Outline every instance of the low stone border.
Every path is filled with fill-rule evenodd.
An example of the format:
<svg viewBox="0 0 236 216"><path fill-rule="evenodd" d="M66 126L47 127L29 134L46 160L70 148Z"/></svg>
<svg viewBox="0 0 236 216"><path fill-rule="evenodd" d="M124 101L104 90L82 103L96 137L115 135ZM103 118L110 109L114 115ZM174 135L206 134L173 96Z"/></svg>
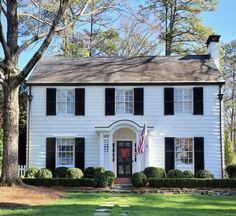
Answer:
<svg viewBox="0 0 236 216"><path fill-rule="evenodd" d="M67 192L83 192L87 193L91 192L96 193L102 192L113 193L148 193L167 194L186 194L207 195L221 195L225 196L236 195L236 189L226 188L219 189L219 188L168 188L153 188L149 187L135 188L131 186L129 187L124 187L115 185L114 187L110 188L109 187L103 188L90 188L86 187L74 188L65 188L66 193Z"/></svg>

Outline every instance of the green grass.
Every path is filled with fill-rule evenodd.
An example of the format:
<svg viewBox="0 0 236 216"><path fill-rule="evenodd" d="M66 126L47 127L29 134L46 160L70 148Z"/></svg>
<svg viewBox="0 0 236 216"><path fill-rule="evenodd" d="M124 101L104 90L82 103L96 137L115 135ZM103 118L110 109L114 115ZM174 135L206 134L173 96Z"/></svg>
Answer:
<svg viewBox="0 0 236 216"><path fill-rule="evenodd" d="M52 204L33 207L20 207L12 209L0 209L0 215L8 215L21 216L26 215L33 216L38 215L47 216L56 215L54 216L70 215L79 215L92 216L96 208L98 208L107 202L114 202L115 206L111 208L111 216L119 215L122 211L122 208L118 205L129 205L129 207L123 209L131 216L151 216L153 215L164 216L168 215L175 216L179 215L184 216L192 216L190 215L205 216L212 215L217 216L221 215L227 216L236 215L236 196L218 196L196 195L184 195L162 194L135 194L103 193L67 193L64 198Z"/></svg>

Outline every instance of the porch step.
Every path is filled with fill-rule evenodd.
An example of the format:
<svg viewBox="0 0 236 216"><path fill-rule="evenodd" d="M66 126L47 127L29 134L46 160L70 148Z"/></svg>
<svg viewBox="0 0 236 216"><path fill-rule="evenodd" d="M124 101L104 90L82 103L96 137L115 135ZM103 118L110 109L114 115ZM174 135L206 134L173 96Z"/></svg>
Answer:
<svg viewBox="0 0 236 216"><path fill-rule="evenodd" d="M116 184L123 185L127 185L131 184L131 178L116 178L115 183Z"/></svg>

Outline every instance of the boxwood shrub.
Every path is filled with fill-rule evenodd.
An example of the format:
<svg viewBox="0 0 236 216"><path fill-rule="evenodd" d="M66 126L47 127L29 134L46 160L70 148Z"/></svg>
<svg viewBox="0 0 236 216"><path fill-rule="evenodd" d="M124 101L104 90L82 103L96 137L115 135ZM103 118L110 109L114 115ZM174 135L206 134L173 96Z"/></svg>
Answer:
<svg viewBox="0 0 236 216"><path fill-rule="evenodd" d="M177 178L170 178L162 179L152 178L150 179L149 180L149 186L151 187L158 188L165 187L172 188L170 187L185 188L197 188L201 187L210 188L236 188L236 180L234 179L208 179L186 178L188 179L181 178L183 179Z"/></svg>
<svg viewBox="0 0 236 216"><path fill-rule="evenodd" d="M96 174L95 172L94 183L95 181L95 186L98 187L106 187L108 184L108 178L106 174L104 173L106 172L97 172Z"/></svg>
<svg viewBox="0 0 236 216"><path fill-rule="evenodd" d="M206 170L200 170L196 172L195 177L196 178L210 179L214 178L214 176L210 171Z"/></svg>
<svg viewBox="0 0 236 216"><path fill-rule="evenodd" d="M82 178L84 174L83 173L79 168L70 168L67 170L67 173L66 177L69 178L78 179Z"/></svg>
<svg viewBox="0 0 236 216"><path fill-rule="evenodd" d="M133 186L138 187L143 187L145 186L147 182L147 178L143 172L137 172L133 174L131 178L131 182Z"/></svg>
<svg viewBox="0 0 236 216"><path fill-rule="evenodd" d="M44 179L47 178L52 178L53 177L52 173L49 169L43 168L39 170L36 176L36 178Z"/></svg>
<svg viewBox="0 0 236 216"><path fill-rule="evenodd" d="M46 179L22 179L22 181L26 184L34 186L44 186L48 187L53 186L57 186L74 187L94 187L95 185L94 180L89 178L74 179L62 178L50 178Z"/></svg>
<svg viewBox="0 0 236 216"><path fill-rule="evenodd" d="M112 186L114 184L115 178L116 177L109 177L107 178L108 182L108 186Z"/></svg>
<svg viewBox="0 0 236 216"><path fill-rule="evenodd" d="M32 168L28 168L25 173L25 178L36 178L39 170L41 169L37 168L31 167Z"/></svg>
<svg viewBox="0 0 236 216"><path fill-rule="evenodd" d="M95 176L95 168L93 167L87 167L84 171L84 177L87 178L92 178L92 180Z"/></svg>
<svg viewBox="0 0 236 216"><path fill-rule="evenodd" d="M187 171L183 171L183 178L194 178L194 173L193 175L192 171L186 170Z"/></svg>
<svg viewBox="0 0 236 216"><path fill-rule="evenodd" d="M55 174L56 178L66 178L67 174L67 172L68 168L66 167L57 167L55 171Z"/></svg>
<svg viewBox="0 0 236 216"><path fill-rule="evenodd" d="M231 164L226 167L226 171L230 179L231 178L236 178L236 164Z"/></svg>
<svg viewBox="0 0 236 216"><path fill-rule="evenodd" d="M104 173L106 171L105 168L101 167L95 167L95 177L97 173L102 173L100 172Z"/></svg>
<svg viewBox="0 0 236 216"><path fill-rule="evenodd" d="M147 179L152 178L165 178L166 176L165 170L163 168L153 167L148 167L146 168L145 168L143 172L144 172L144 173L147 178Z"/></svg>
<svg viewBox="0 0 236 216"><path fill-rule="evenodd" d="M115 175L112 171L108 170L106 170L105 173L106 176L109 177L115 177Z"/></svg>
<svg viewBox="0 0 236 216"><path fill-rule="evenodd" d="M183 178L183 172L180 170L176 169L172 169L171 171L170 169L167 175L167 178Z"/></svg>

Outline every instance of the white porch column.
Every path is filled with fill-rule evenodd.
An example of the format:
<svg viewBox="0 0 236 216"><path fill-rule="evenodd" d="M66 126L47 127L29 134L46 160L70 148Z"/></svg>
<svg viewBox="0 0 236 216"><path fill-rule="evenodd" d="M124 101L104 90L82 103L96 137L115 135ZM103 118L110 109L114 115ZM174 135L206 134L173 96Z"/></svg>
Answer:
<svg viewBox="0 0 236 216"><path fill-rule="evenodd" d="M110 133L109 135L109 165L108 166L110 171L114 171L113 168L113 141L112 137L113 137Z"/></svg>
<svg viewBox="0 0 236 216"><path fill-rule="evenodd" d="M100 133L100 162L99 166L104 167L104 144L103 137L103 133Z"/></svg>

